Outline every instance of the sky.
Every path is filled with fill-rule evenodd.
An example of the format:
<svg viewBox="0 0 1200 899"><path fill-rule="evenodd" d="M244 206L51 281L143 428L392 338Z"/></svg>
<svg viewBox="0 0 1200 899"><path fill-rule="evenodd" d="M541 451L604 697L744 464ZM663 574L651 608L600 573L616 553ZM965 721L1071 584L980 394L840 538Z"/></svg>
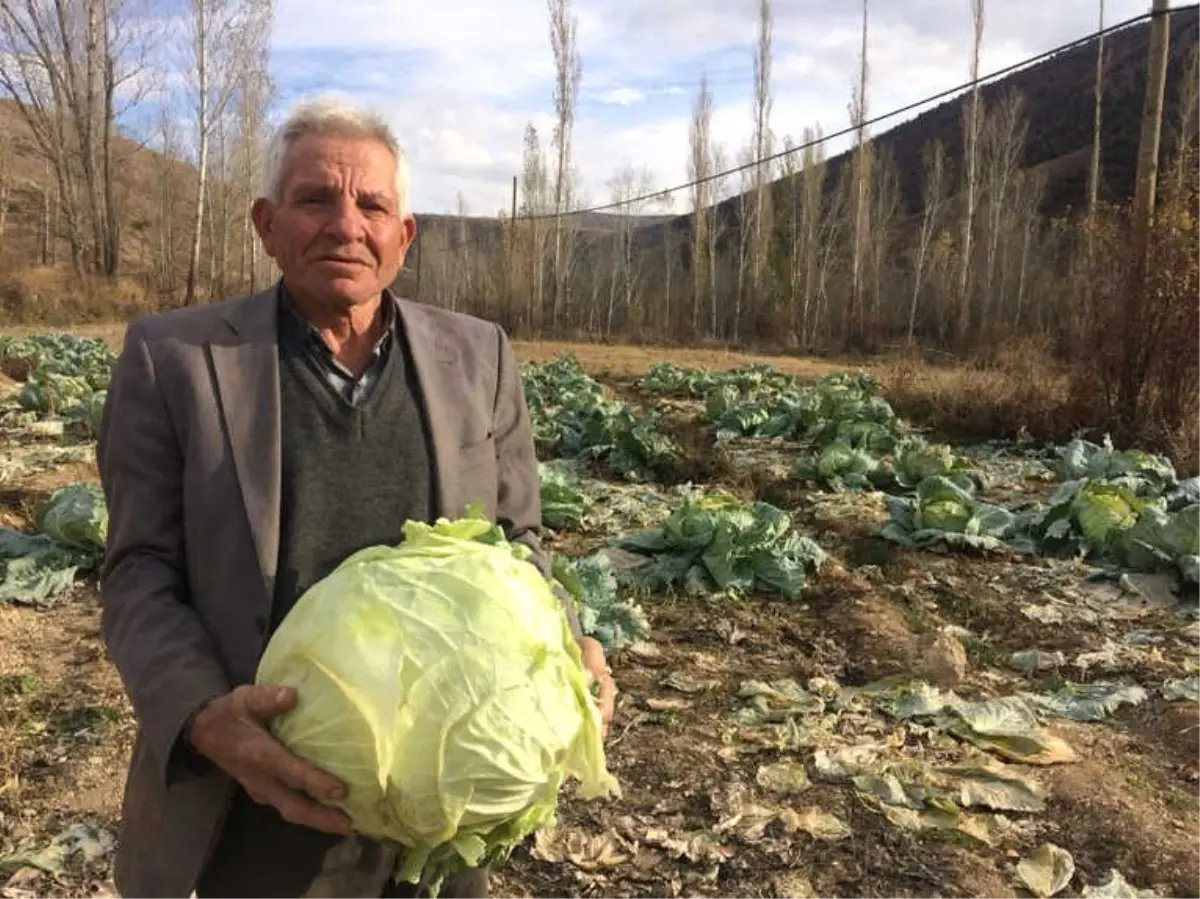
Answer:
<svg viewBox="0 0 1200 899"><path fill-rule="evenodd" d="M553 125L554 68L545 0L304 0L277 0L271 61L280 115L298 100L329 92L373 106L387 116L403 143L412 171L412 207L417 214L455 212L460 193L471 215L493 215L509 206L512 176L519 171L524 129L532 121L548 147ZM572 151L585 205L609 202L608 181L624 165L648 170L656 189L685 183L688 125L699 79L706 72L714 98L713 133L729 160L736 160L749 140L758 0L573 0L582 73ZM799 140L804 128L819 125L826 134L846 128L851 88L857 78L862 4L845 0L774 0L773 133ZM878 0L871 5L868 35L868 114L879 114L968 81L972 36L971 0ZM989 73L1093 32L1098 24L1098 0L992 0L985 12L981 73ZM1149 11L1149 0L1105 0L1105 23L1113 24ZM828 156L845 149L847 138L827 143ZM682 212L688 200L676 192L673 210ZM920 109L875 128L880 133Z"/></svg>

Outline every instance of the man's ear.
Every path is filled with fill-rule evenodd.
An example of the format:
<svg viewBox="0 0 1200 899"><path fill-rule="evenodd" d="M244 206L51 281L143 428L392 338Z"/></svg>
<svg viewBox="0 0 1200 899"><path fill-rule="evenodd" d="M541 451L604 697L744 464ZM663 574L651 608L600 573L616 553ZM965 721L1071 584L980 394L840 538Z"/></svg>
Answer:
<svg viewBox="0 0 1200 899"><path fill-rule="evenodd" d="M415 238L417 227L416 218L410 214L405 216L402 222L405 237L404 242L405 251L410 246Z"/></svg>
<svg viewBox="0 0 1200 899"><path fill-rule="evenodd" d="M251 208L251 217L256 231L268 255L274 258L273 238L273 231L272 226L275 213L275 206L269 199L261 197L254 201Z"/></svg>

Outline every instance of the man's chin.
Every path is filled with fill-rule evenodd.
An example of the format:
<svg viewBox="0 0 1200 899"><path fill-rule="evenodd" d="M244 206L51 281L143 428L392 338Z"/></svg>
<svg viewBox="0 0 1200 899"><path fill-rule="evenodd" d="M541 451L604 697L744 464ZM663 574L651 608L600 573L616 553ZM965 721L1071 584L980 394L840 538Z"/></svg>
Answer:
<svg viewBox="0 0 1200 899"><path fill-rule="evenodd" d="M347 308L371 302L379 298L383 288L377 282L350 278L332 278L309 284L305 286L313 296L331 305Z"/></svg>

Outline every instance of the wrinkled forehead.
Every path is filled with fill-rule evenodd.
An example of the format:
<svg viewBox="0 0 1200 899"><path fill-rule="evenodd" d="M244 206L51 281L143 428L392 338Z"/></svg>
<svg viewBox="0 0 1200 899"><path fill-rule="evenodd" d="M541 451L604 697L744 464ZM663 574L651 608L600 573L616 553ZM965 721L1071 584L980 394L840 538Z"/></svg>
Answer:
<svg viewBox="0 0 1200 899"><path fill-rule="evenodd" d="M385 143L370 137L358 137L328 134L309 134L300 137L290 146L284 160L282 186L285 195L299 185L320 186L386 195L395 198L397 191L397 161L391 150Z"/></svg>

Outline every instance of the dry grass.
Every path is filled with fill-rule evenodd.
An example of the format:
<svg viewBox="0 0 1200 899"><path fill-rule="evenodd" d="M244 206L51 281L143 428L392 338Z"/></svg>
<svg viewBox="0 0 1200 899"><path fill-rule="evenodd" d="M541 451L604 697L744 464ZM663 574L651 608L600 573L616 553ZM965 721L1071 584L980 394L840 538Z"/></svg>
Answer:
<svg viewBox="0 0 1200 899"><path fill-rule="evenodd" d="M886 394L901 415L955 437L971 438L1032 436L1039 439L1062 440L1080 426L1063 415L1070 396L1070 373L1035 342L1027 342L997 355L990 364L949 366L933 365L904 356L878 365L877 372Z"/></svg>
<svg viewBox="0 0 1200 899"><path fill-rule="evenodd" d="M0 276L0 314L6 322L20 323L28 331L67 327L74 331L81 322L107 322L116 317L126 319L156 307L158 299L147 293L144 285L133 279L123 279L114 284L101 278L81 279L66 267L26 267ZM101 325L110 328L119 328L123 333L123 325Z"/></svg>

